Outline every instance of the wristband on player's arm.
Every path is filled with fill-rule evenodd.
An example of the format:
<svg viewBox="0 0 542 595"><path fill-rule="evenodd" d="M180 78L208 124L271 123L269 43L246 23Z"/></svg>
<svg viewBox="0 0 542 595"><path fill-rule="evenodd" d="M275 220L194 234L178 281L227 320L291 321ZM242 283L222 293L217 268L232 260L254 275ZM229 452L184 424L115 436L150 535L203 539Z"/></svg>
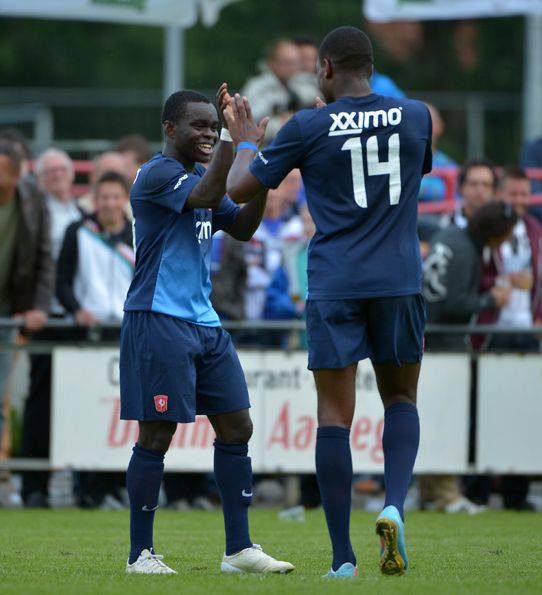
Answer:
<svg viewBox="0 0 542 595"><path fill-rule="evenodd" d="M243 141L245 142L240 142L237 146L237 151L244 150L258 151L258 147L255 143L249 142Z"/></svg>

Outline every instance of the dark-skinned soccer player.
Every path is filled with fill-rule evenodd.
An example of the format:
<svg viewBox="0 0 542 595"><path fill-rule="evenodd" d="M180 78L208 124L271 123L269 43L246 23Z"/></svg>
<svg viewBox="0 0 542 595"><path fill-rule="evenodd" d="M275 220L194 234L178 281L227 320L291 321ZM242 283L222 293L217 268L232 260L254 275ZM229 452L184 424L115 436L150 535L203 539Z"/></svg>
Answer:
<svg viewBox="0 0 542 595"><path fill-rule="evenodd" d="M349 537L351 500L352 464L349 435L355 408L355 378L359 360L371 358L384 408L383 442L386 503L375 524L381 540L380 568L384 574L402 574L408 565L404 534L404 504L418 449L420 431L416 401L426 315L422 291L422 272L417 233L417 198L422 176L431 170L431 118L425 105L417 101L389 98L373 93L369 83L373 70L373 54L370 39L356 27L341 27L327 34L319 49L318 80L325 102L318 99L316 109L299 111L283 126L270 146L259 153L256 146L258 128L252 120L248 101L236 94L231 101L232 112L226 113L232 133L245 142L229 171L227 193L236 202L243 202L267 188L275 188L292 169L300 168L310 210L317 230L309 248L307 319L310 369L314 371L318 400L318 425L316 447L316 471L333 551L332 566L326 577L356 577L358 564Z"/></svg>
<svg viewBox="0 0 542 595"><path fill-rule="evenodd" d="M139 420L139 435L127 470L127 486L130 502L130 551L126 572L142 574L175 574L154 551L153 525L164 468L164 458L178 423L192 423L197 414L207 415L217 436L214 445L214 472L223 507L226 541L226 548L221 567L222 572L287 573L294 569L291 564L274 559L253 543L249 535L248 508L252 499L252 471L247 446L252 433L247 386L238 358L228 333L224 331L209 300L212 234L221 229L238 240L249 241L260 222L265 208L265 190L241 208L225 196L226 177L234 157L234 145L241 141L223 129L219 139L219 118L216 108L204 95L191 91L178 91L168 98L161 113L165 140L164 149L138 170L130 195L134 218L136 257L135 275L127 296L121 336L120 377L122 419ZM223 84L218 93L219 110L225 113L231 110L227 88ZM264 137L266 120L260 123L257 143ZM207 171L201 164L210 162Z"/></svg>

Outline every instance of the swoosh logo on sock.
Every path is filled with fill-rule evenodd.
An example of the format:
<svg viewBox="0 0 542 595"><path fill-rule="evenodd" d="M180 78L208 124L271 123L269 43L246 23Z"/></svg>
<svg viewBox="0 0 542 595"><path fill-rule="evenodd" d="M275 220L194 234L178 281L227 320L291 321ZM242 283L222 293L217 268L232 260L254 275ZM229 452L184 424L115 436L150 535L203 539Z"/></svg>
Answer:
<svg viewBox="0 0 542 595"><path fill-rule="evenodd" d="M242 496L245 497L252 497L253 493L251 492L247 493L243 488L242 492Z"/></svg>
<svg viewBox="0 0 542 595"><path fill-rule="evenodd" d="M142 511L148 512L152 512L156 511L159 507L158 505L152 508L150 508L146 505L145 504L142 508Z"/></svg>

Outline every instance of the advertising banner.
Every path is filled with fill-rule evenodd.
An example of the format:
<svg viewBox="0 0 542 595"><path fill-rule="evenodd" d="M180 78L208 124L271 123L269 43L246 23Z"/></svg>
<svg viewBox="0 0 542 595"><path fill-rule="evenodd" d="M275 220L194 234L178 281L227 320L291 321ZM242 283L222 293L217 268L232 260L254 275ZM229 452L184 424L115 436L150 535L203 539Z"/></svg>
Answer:
<svg viewBox="0 0 542 595"><path fill-rule="evenodd" d="M84 469L121 470L125 468L130 456L130 450L137 438L137 421L119 421L119 353L113 349L59 348L54 353L53 388L52 457L53 466ZM274 351L239 351L251 397L254 434L249 448L255 472L312 472L314 468L314 451L317 424L316 413L316 393L312 375L306 368L307 355L301 352L289 353ZM426 355L423 364L418 398L422 430L421 446L416 468L417 472L463 472L467 469L470 366L468 357L460 355ZM357 380L357 406L351 436L354 471L380 473L383 469L382 445L383 409L378 395L374 373L369 362L360 364ZM167 469L181 471L208 471L212 469L214 433L206 417L198 417L194 424L179 425L167 457Z"/></svg>
<svg viewBox="0 0 542 595"><path fill-rule="evenodd" d="M481 473L510 473L539 474L542 470L542 443L541 439L542 401L542 357L538 355L512 356L485 355L479 359L478 378L477 453L477 470Z"/></svg>

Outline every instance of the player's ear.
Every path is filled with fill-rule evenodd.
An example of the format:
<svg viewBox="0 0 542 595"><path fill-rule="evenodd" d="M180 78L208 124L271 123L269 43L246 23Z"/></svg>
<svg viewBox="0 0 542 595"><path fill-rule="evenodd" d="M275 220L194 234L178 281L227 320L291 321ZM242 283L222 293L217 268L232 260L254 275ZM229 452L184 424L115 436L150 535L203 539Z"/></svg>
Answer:
<svg viewBox="0 0 542 595"><path fill-rule="evenodd" d="M323 60L323 64L324 78L328 79L332 77L333 73L333 68L332 64L328 58L324 58Z"/></svg>
<svg viewBox="0 0 542 595"><path fill-rule="evenodd" d="M374 71L374 67L372 64L368 66L367 71L367 78L370 80L372 78Z"/></svg>
<svg viewBox="0 0 542 595"><path fill-rule="evenodd" d="M165 134L167 138L172 139L174 138L175 132L175 126L172 122L167 120L163 124L163 129Z"/></svg>

